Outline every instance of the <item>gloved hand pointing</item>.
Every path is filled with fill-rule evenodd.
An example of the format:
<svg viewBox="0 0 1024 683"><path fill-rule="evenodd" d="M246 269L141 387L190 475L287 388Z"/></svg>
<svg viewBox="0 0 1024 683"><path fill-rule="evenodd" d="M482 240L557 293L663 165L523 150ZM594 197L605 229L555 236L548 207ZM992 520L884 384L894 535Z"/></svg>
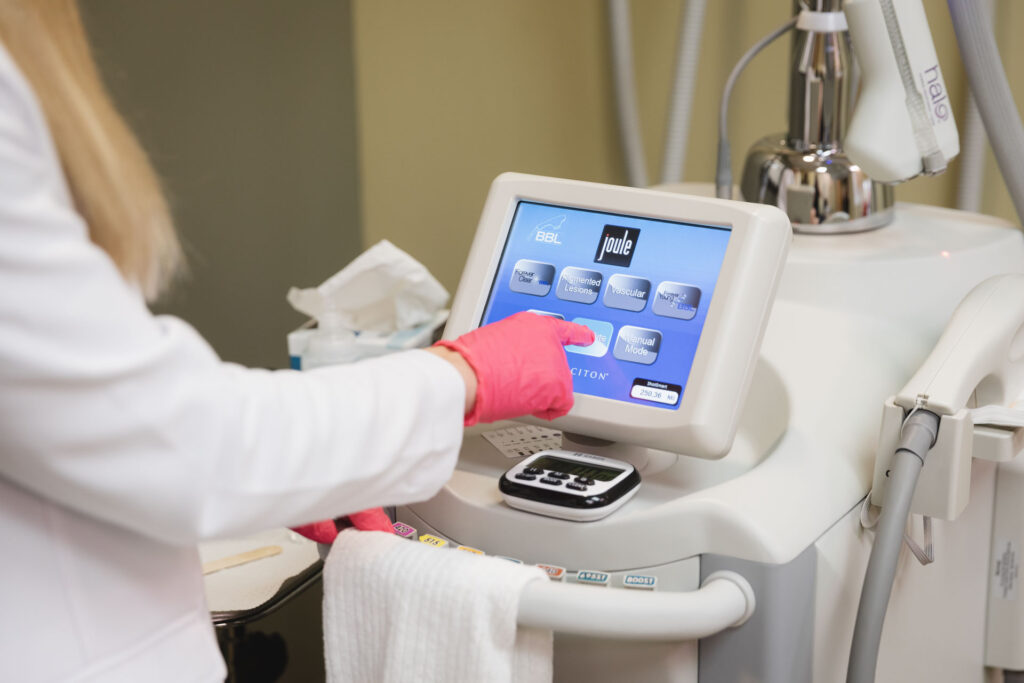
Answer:
<svg viewBox="0 0 1024 683"><path fill-rule="evenodd" d="M491 422L530 414L543 419L552 419L565 415L573 405L572 381L564 346L569 345L587 346L594 342L594 333L584 326L547 316L521 312L500 321L486 325L450 341L442 341L437 344L462 354L477 376L476 404L464 419L467 426L480 422Z"/></svg>

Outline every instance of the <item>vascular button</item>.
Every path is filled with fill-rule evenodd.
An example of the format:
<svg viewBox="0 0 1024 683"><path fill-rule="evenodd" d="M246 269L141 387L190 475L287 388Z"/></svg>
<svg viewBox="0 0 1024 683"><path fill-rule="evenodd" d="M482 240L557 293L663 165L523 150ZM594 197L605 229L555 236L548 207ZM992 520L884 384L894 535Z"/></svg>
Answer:
<svg viewBox="0 0 1024 683"><path fill-rule="evenodd" d="M576 477L575 482L587 486L592 485L596 482L594 479L586 477Z"/></svg>
<svg viewBox="0 0 1024 683"><path fill-rule="evenodd" d="M587 491L589 487L576 483L571 482L566 484L566 488L580 491Z"/></svg>
<svg viewBox="0 0 1024 683"><path fill-rule="evenodd" d="M560 479L545 478L541 478L540 483L552 485L560 485L563 483Z"/></svg>
<svg viewBox="0 0 1024 683"><path fill-rule="evenodd" d="M526 467L523 471L524 474L531 475L539 475L544 473L543 469L535 467Z"/></svg>
<svg viewBox="0 0 1024 683"><path fill-rule="evenodd" d="M566 473L558 472L551 472L547 475L552 478L563 480L569 479L570 475Z"/></svg>
<svg viewBox="0 0 1024 683"><path fill-rule="evenodd" d="M516 479L523 480L532 481L536 479L536 477L528 474L518 473L514 475Z"/></svg>

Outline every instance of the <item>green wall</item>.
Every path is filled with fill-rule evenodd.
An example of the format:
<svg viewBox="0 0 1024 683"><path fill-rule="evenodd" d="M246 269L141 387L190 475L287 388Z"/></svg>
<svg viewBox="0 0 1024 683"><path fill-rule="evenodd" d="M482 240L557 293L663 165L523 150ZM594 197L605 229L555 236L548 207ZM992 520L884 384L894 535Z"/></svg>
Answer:
<svg viewBox="0 0 1024 683"><path fill-rule="evenodd" d="M164 181L188 256L190 274L158 308L181 316L197 327L225 359L258 366L279 367L287 364L285 334L304 319L291 310L284 298L289 285L315 285L363 250L359 226L351 16L347 0L85 0L81 4L100 64L118 103L140 136Z"/></svg>

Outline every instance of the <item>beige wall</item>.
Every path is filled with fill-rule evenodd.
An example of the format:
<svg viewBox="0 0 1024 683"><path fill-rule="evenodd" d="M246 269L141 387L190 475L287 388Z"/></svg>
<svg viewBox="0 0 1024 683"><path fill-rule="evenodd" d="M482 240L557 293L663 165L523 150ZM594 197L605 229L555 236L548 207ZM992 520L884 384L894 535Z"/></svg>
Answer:
<svg viewBox="0 0 1024 683"><path fill-rule="evenodd" d="M362 251L358 212L354 95L349 2L330 0L85 0L81 4L107 83L152 156L168 190L178 228L188 252L190 275L159 309L180 315L198 328L224 358L251 365L273 367L287 365L285 334L304 320L284 300L290 284L316 285Z"/></svg>
<svg viewBox="0 0 1024 683"><path fill-rule="evenodd" d="M363 228L367 245L385 236L420 258L454 291L490 180L501 171L513 170L616 183L625 182L613 111L605 3L599 0L448 0L441 2L353 0ZM704 34L686 180L712 180L717 110L722 84L738 57L764 33L784 21L791 4L786 0L711 0ZM681 1L675 0L638 0L633 3L634 37L640 103L651 178L659 168ZM760 136L786 128L787 44L782 41L764 53L744 74L734 100L732 117L734 168L739 168L746 149ZM925 0L952 99L963 103L964 79L944 1ZM1024 51L1011 28L1024 26L1024 3L1003 0L998 24L1017 98L1024 98ZM898 199L953 205L957 165L943 176L915 181L898 189ZM1017 220L993 169L989 171L992 187L985 195L985 211Z"/></svg>

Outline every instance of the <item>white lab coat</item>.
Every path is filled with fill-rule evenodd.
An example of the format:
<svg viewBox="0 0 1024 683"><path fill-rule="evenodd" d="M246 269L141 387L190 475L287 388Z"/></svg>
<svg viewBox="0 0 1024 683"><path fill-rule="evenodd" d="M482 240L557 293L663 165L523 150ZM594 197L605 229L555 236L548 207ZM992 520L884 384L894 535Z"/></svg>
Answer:
<svg viewBox="0 0 1024 683"><path fill-rule="evenodd" d="M225 673L205 606L196 543L199 539L309 522L381 504L395 504L428 498L450 477L461 440L464 384L452 365L418 350L355 365L303 373L250 370L222 362L192 328L177 319L151 316L137 292L127 286L106 254L89 241L85 224L75 212L47 127L29 85L0 45L0 681L172 681L179 683L222 680Z"/></svg>

